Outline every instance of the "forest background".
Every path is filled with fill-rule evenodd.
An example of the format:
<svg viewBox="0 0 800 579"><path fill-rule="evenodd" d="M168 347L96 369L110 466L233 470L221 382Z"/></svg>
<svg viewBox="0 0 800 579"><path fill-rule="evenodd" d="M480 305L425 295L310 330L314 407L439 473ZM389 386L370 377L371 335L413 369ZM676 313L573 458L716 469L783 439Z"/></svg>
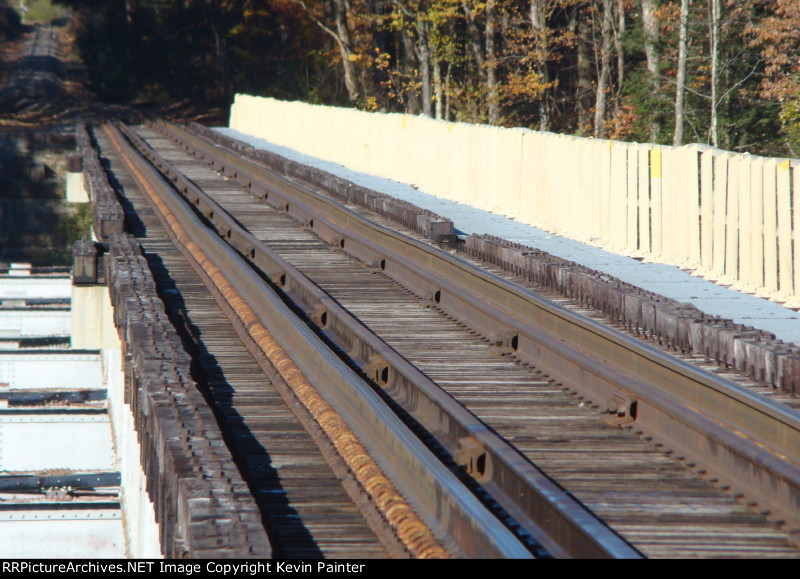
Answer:
<svg viewBox="0 0 800 579"><path fill-rule="evenodd" d="M603 138L667 144L704 143L730 150L776 156L800 156L800 0L57 0L0 0L0 41L13 36L23 6L27 22L67 15L94 91L105 101L165 107L190 102L194 110L205 110L207 122L222 122L235 92L378 111L420 114L446 120L513 126Z"/></svg>

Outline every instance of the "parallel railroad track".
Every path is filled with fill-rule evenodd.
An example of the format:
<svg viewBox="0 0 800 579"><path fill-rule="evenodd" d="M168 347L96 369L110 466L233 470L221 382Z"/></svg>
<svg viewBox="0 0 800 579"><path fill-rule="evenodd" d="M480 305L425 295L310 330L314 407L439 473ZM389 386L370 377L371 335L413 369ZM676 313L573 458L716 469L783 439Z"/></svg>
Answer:
<svg viewBox="0 0 800 579"><path fill-rule="evenodd" d="M649 347L632 363L625 352L608 351L611 368L598 369L588 357L598 340L607 348L635 349L634 341L607 337L592 323L571 321L565 312L530 313L531 295L484 274L475 274L464 264L430 248L419 257L404 259L418 249L410 242L381 230L370 239L368 225L356 225L355 233L343 227L358 220L299 187L205 145L205 155L227 174L244 181L245 189L205 167L152 129L140 128L131 137L152 159L215 230L217 238L228 239L261 278L269 280L317 327L314 331L370 382L372 387L409 422L448 467L470 472L472 492L535 554L548 552L557 556L797 556L791 537L745 504L749 502L791 531L797 528L797 514L788 507L797 495L797 417L791 412L752 398L712 377L697 377L693 369L667 361ZM699 381L699 394L688 407L675 390L666 396L630 373L629 367L644 366L648 381L666 384ZM570 347L531 328L530 314L541 328L565 328L580 345L584 366L570 366L560 358ZM421 516L452 554L480 555L457 544L459 533L421 512ZM704 449L745 466L775 492L771 498L729 468L710 461ZM731 406L755 409L737 428L744 438L722 427ZM452 281L474 275L473 291L487 291L477 307ZM441 277L427 278L412 260L424 261ZM207 348L216 342L208 329L195 337ZM711 421L702 405L710 400L719 412ZM322 293L291 272L296 268L326 293ZM664 379L652 373L661 365L673 374ZM134 198L129 202L146 217L149 210ZM173 133L197 146L203 144L186 134ZM389 237L389 249L378 246L379 237ZM709 425L717 430L711 439L701 429ZM359 320L354 328L342 306ZM783 462L770 448L790 458ZM410 501L419 509L425 498ZM684 418L697 413L697 424ZM194 292L180 294L187 303ZM520 311L520 321L507 313Z"/></svg>

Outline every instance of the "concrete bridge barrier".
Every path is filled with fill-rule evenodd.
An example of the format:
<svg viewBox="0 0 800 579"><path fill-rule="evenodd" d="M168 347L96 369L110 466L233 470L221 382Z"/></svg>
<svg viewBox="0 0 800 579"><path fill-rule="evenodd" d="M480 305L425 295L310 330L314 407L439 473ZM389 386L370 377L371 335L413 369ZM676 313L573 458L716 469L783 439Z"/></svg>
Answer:
<svg viewBox="0 0 800 579"><path fill-rule="evenodd" d="M794 248L800 237L800 203L793 203L794 194L800 190L800 161L727 152L702 145L675 147L590 139L534 131L445 122L411 115L373 113L242 95L237 95L231 110L231 128L355 170L415 185L427 193L506 215L533 226L618 253L683 267L740 289L800 306L800 253Z"/></svg>

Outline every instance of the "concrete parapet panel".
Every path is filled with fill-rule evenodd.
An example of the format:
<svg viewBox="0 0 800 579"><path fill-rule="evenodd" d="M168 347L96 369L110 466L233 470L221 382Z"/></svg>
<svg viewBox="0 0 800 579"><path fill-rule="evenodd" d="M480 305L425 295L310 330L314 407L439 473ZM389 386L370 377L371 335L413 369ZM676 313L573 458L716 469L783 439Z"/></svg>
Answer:
<svg viewBox="0 0 800 579"><path fill-rule="evenodd" d="M693 144L682 147L685 158L684 162L685 170L685 182L683 192L686 211L685 219L686 223L686 245L682 247L686 267L699 268L701 261L701 221L700 217L702 196L701 189L702 176L701 171L701 157L702 153L712 148L704 145Z"/></svg>
<svg viewBox="0 0 800 579"><path fill-rule="evenodd" d="M114 323L114 316L107 286L72 286L72 328L71 343L73 348L93 350L118 347L118 340L117 333Z"/></svg>
<svg viewBox="0 0 800 579"><path fill-rule="evenodd" d="M488 202L493 211L513 217L517 213L521 172L522 136L525 130L517 129L505 129L494 127L487 127L490 132L490 138L485 141L486 151L485 183L487 188Z"/></svg>
<svg viewBox="0 0 800 579"><path fill-rule="evenodd" d="M610 145L609 213L609 229L607 234L608 246L612 251L621 252L626 250L628 226L627 222L628 172L628 145L624 143L616 143L609 140Z"/></svg>
<svg viewBox="0 0 800 579"><path fill-rule="evenodd" d="M752 213L752 200L753 194L751 184L751 172L754 172L752 155L743 155L739 158L738 167L739 217L739 269L737 277L739 288L750 290L756 289L752 281L752 256L753 252L751 235L754 227L754 217Z"/></svg>
<svg viewBox="0 0 800 579"><path fill-rule="evenodd" d="M777 204L777 182L778 160L774 159L765 159L763 166L763 186L762 190L763 198L763 287L768 295L776 295L778 291L778 227Z"/></svg>
<svg viewBox="0 0 800 579"><path fill-rule="evenodd" d="M699 189L699 251L698 268L700 272L709 273L713 272L713 243L714 221L714 150L707 150L699 153L700 180Z"/></svg>
<svg viewBox="0 0 800 579"><path fill-rule="evenodd" d="M443 121L433 121L428 123L424 123L425 129L422 134L426 142L419 144L426 149L426 157L424 162L425 170L425 181L435 195L445 197L452 196L452 183L453 179L449 169L455 165L454 156L455 150L452 132L457 124Z"/></svg>
<svg viewBox="0 0 800 579"><path fill-rule="evenodd" d="M637 256L641 255L639 247L639 174L640 152L641 146L636 143L631 143L626 145L627 149L627 159L625 181L626 179L626 196L625 211L626 215L625 220L626 225L625 238L625 252Z"/></svg>
<svg viewBox="0 0 800 579"><path fill-rule="evenodd" d="M539 147L538 140L541 133L535 132L529 132L522 135L521 144L522 148L520 158L521 170L519 200L519 209L515 216L523 222L536 225L537 213L536 201L535 197L538 193L539 187L536 181L538 177L536 165L536 159Z"/></svg>
<svg viewBox="0 0 800 579"><path fill-rule="evenodd" d="M90 201L87 187L85 181L83 172L78 173L70 172L66 172L66 201L73 203L86 203Z"/></svg>
<svg viewBox="0 0 800 579"><path fill-rule="evenodd" d="M750 239L751 249L749 271L743 281L748 282L755 291L760 292L764 286L764 274L763 270L764 258L764 159L756 156L750 156Z"/></svg>
<svg viewBox="0 0 800 579"><path fill-rule="evenodd" d="M669 148L661 150L661 181L662 185L660 203L658 208L661 218L661 244L657 253L671 263L675 263L683 257L679 252L680 240L685 233L680 217L681 212L686 208L680 207L682 184L685 179L680 151L676 149Z"/></svg>
<svg viewBox="0 0 800 579"><path fill-rule="evenodd" d="M473 134L468 125L459 123L453 127L450 138L453 144L449 161L445 166L449 166L453 174L453 189L446 198L462 203L479 206L474 197L474 186L477 176L477 169L472 162L474 155L474 145L471 141Z"/></svg>
<svg viewBox="0 0 800 579"><path fill-rule="evenodd" d="M731 155L728 159L726 216L725 267L723 280L729 283L735 283L739 278L739 265L740 253L739 244L741 225L739 216L742 204L740 192L740 174L742 170L743 155Z"/></svg>
<svg viewBox="0 0 800 579"><path fill-rule="evenodd" d="M412 181L420 190L427 191L438 196L448 197L447 185L441 178L441 167L438 159L447 158L451 153L451 148L445 123L424 117L415 117L412 122L413 128L409 131L413 146L412 155L409 159L410 163L404 167L404 173L410 178L416 178Z"/></svg>
<svg viewBox="0 0 800 579"><path fill-rule="evenodd" d="M639 145L637 149L638 153L638 181L637 185L638 209L638 250L641 255L647 255L652 253L651 234L651 190L650 147L646 145Z"/></svg>
<svg viewBox="0 0 800 579"><path fill-rule="evenodd" d="M797 188L797 184L793 185L794 176L800 169L800 161L789 159L780 159L777 164L776 171L776 207L778 250L778 295L782 300L793 301L800 288L794 284L794 274L798 262L793 249L794 232L800 225L794 218L792 202L800 192Z"/></svg>
<svg viewBox="0 0 800 579"><path fill-rule="evenodd" d="M800 162L785 159L778 163L776 170L776 206L778 249L778 295L785 300L789 300L796 295L796 287L794 283L794 271L797 266L797 260L794 255L793 250L794 229L800 226L795 220L793 223L792 204L792 178ZM794 189L796 195L800 193L799 189Z"/></svg>
<svg viewBox="0 0 800 579"><path fill-rule="evenodd" d="M476 165L476 178L473 195L477 202L481 204L483 209L494 212L500 212L495 194L495 190L499 176L493 175L494 160L493 155L498 132L502 129L484 125L474 125L475 131L473 138L475 142L474 155L473 161Z"/></svg>
<svg viewBox="0 0 800 579"><path fill-rule="evenodd" d="M469 170L471 177L468 196L470 205L489 211L493 210L490 204L489 190L487 186L488 180L487 169L488 161L487 157L488 147L487 143L490 139L491 128L481 125L473 125L465 124L468 142L468 157L463 160L462 170L467 168L466 164L470 165Z"/></svg>
<svg viewBox="0 0 800 579"><path fill-rule="evenodd" d="M611 216L612 212L611 201L611 153L613 145L611 141L603 140L599 140L594 142L596 170L596 193L599 197L600 206L598 215L600 220L600 230L598 238L593 243L602 247L607 247L609 242L609 234L611 227Z"/></svg>
<svg viewBox="0 0 800 579"><path fill-rule="evenodd" d="M578 152L576 160L575 175L572 180L569 194L571 199L570 207L575 213L577 220L575 234L579 240L591 243L600 238L601 234L599 215L600 215L600 199L597 193L597 172L595 154L596 142L586 139L580 139L575 142Z"/></svg>
<svg viewBox="0 0 800 579"><path fill-rule="evenodd" d="M653 147L649 152L651 215L651 240L652 256L662 257L662 248L664 243L663 236L663 228L664 218L662 210L662 201L664 184L663 181L663 148L659 147Z"/></svg>
<svg viewBox="0 0 800 579"><path fill-rule="evenodd" d="M711 188L704 182L703 188L705 193L711 192L711 199L710 208L713 212L712 219L710 270L718 279L726 274L727 234L726 230L728 219L728 212L730 208L728 186L728 168L731 155L722 151L713 150L702 154L708 158L706 162L712 165L709 176L711 180ZM703 263L709 263L706 258Z"/></svg>
<svg viewBox="0 0 800 579"><path fill-rule="evenodd" d="M385 159L376 159L376 167L372 174L379 174L381 165L385 167L387 171L391 171L395 174L399 174L402 170L403 157L398 151L404 147L408 147L413 146L412 138L412 134L409 128L410 121L412 116L404 114L399 114L395 115L390 115L391 121L390 128L391 132L385 136L384 141L383 155ZM444 163L443 167L448 167Z"/></svg>
<svg viewBox="0 0 800 579"><path fill-rule="evenodd" d="M560 152L562 143L559 135L551 133L541 133L540 139L541 147L541 154L537 164L538 181L540 185L537 197L541 227L553 232L561 234L565 228L558 218L553 205L553 197L559 175L552 170Z"/></svg>
<svg viewBox="0 0 800 579"><path fill-rule="evenodd" d="M398 115L376 113L372 118L372 122L366 126L366 139L367 145L364 152L364 172L375 175L382 165L387 170L392 170L396 156L388 146L394 139L396 132L395 126L399 124L393 117L398 117Z"/></svg>
<svg viewBox="0 0 800 579"><path fill-rule="evenodd" d="M791 162L791 178L792 190L794 193L792 211L792 219L793 227L792 236L793 246L795 249L794 255L798 254L797 248L800 248L800 202L797 202L800 191L800 163L796 162ZM800 306L800 255L794 261L793 284L794 289L793 296L793 307Z"/></svg>
<svg viewBox="0 0 800 579"><path fill-rule="evenodd" d="M548 149L548 157L543 170L550 175L545 176L547 187L547 206L549 210L548 220L552 228L561 235L572 237L577 239L586 238L590 231L591 223L587 223L587 215L584 210L586 200L580 189L580 178L586 172L585 161L575 154L579 149L580 140L573 137L561 136L553 138L548 136L552 144ZM557 163L558 170L547 170L546 167L554 167L553 163ZM567 157L567 151L573 151Z"/></svg>
<svg viewBox="0 0 800 579"><path fill-rule="evenodd" d="M322 157L329 157L334 153L340 156L338 161L343 164L347 164L357 171L367 171L369 167L368 155L370 155L369 126L372 121L372 115L353 109L342 109L336 114L317 114L317 125L321 133L316 139L320 145L326 147L325 155L315 155Z"/></svg>
<svg viewBox="0 0 800 579"><path fill-rule="evenodd" d="M553 170L553 167L560 167L560 165L554 165L563 155L566 148L566 138L561 135L547 133L543 136L547 142L542 172L543 187L540 201L543 215L546 219L545 226L548 230L561 235L566 235L570 227L570 220L563 217L562 207L564 206L563 199L558 193L563 189L563 181L564 171Z"/></svg>

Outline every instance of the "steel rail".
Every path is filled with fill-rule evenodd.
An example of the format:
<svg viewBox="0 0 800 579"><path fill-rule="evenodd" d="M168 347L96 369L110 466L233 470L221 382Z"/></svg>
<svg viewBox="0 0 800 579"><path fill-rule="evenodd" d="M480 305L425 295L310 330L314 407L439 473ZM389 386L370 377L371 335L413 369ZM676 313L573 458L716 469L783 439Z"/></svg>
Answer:
<svg viewBox="0 0 800 579"><path fill-rule="evenodd" d="M366 263L379 264L380 269L416 294L428 297L430 303L496 343L514 357L537 368L555 380L572 387L586 402L607 413L609 421L653 439L737 495L783 525L797 543L800 524L800 418L796 412L752 393L732 383L695 368L637 340L611 330L594 321L576 315L490 273L484 272L449 254L376 225L307 188L170 126L171 136L189 148L202 147L195 153L218 170L238 180L257 197L301 220L323 238Z"/></svg>
<svg viewBox="0 0 800 579"><path fill-rule="evenodd" d="M325 333L397 403L442 444L456 462L464 466L468 471L514 519L514 523L541 543L551 555L562 557L601 557L634 558L641 555L515 449L362 324L293 266L245 230L212 199L135 135L131 135L143 154L174 183L179 192L214 226L220 236L275 283L323 329Z"/></svg>
<svg viewBox="0 0 800 579"><path fill-rule="evenodd" d="M230 288L222 293L235 293L252 311L258 321L291 355L299 370L344 420L391 480L415 508L416 512L448 545L456 545L456 552L472 557L531 557L530 551L472 495L449 469L442 465L363 380L324 344L320 339L289 307L261 276L257 273L227 244L208 228L153 167L137 156L133 161L151 185L159 189L159 196L171 214L167 221L177 221L187 232L192 244L200 246L219 273L224 270ZM125 143L126 155L135 154L134 149Z"/></svg>

